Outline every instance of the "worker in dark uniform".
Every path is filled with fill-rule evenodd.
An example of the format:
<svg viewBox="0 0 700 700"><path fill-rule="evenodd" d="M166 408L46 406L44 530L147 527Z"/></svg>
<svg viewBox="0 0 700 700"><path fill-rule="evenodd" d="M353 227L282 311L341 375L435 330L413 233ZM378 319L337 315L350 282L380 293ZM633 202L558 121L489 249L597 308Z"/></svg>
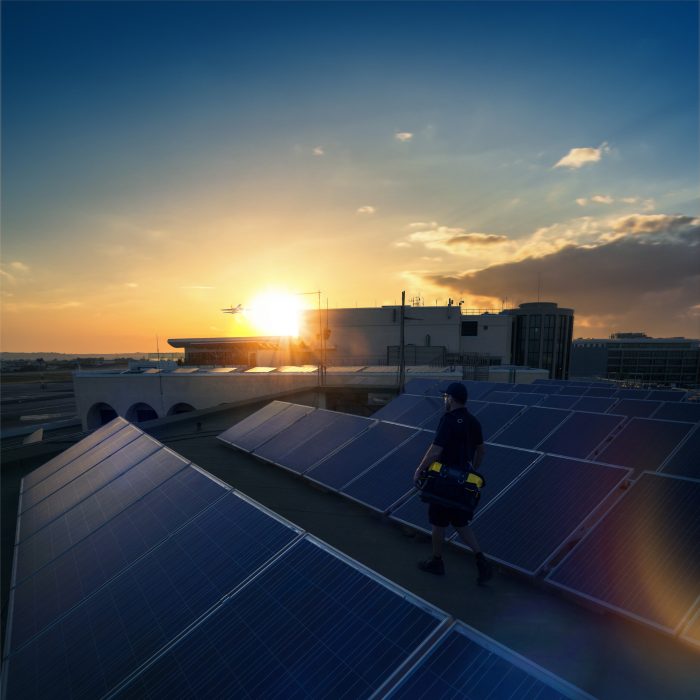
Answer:
<svg viewBox="0 0 700 700"><path fill-rule="evenodd" d="M425 476L430 465L434 462L455 466L468 470L471 466L472 471L478 471L485 452L481 423L466 409L467 391L465 384L455 382L444 388L445 413L441 418L433 441L415 472L414 482ZM492 568L481 550L476 537L469 524L473 516L473 512L438 503L430 503L428 515L432 530L432 558L419 562L418 566L421 570L438 575L443 575L445 571L442 555L445 529L451 524L475 554L478 573L477 583L482 584L491 579L493 575Z"/></svg>

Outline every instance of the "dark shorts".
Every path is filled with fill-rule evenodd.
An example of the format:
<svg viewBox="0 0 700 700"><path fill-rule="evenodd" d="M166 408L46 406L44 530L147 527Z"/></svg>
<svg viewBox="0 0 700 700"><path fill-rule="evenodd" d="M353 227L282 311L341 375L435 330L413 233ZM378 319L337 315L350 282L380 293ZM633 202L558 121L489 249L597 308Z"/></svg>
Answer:
<svg viewBox="0 0 700 700"><path fill-rule="evenodd" d="M473 513L462 509L454 508L440 504L430 503L429 506L428 516L430 524L439 527L446 527L451 524L454 527L463 527L468 525L473 516Z"/></svg>

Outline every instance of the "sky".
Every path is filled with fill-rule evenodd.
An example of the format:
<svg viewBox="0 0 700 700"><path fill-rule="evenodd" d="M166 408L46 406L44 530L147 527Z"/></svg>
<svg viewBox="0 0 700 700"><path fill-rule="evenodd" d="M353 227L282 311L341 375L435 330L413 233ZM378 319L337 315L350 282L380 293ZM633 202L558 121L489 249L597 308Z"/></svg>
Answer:
<svg viewBox="0 0 700 700"><path fill-rule="evenodd" d="M254 309L261 295L314 308L320 290L323 306L350 307L400 303L402 290L430 305L464 301L464 308L504 308L539 299L575 309L575 337L606 337L614 332L643 331L650 335L700 337L700 191L698 2L621 2L26 2L2 2L2 261L0 267L3 351L117 352L168 350L166 338L240 336L259 332L247 314L225 315L220 310L231 305Z"/></svg>

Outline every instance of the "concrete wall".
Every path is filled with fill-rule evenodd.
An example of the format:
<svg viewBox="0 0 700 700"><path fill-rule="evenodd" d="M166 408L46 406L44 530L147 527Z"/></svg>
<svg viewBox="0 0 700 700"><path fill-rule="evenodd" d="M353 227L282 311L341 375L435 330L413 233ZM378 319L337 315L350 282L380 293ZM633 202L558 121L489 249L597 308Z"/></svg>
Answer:
<svg viewBox="0 0 700 700"><path fill-rule="evenodd" d="M473 322L477 323L477 336L462 336L460 340L460 351L464 353L474 353L487 354L501 358L502 365L512 363L511 352L512 326L513 322L512 316L501 314L481 314L477 315L461 315L461 321Z"/></svg>

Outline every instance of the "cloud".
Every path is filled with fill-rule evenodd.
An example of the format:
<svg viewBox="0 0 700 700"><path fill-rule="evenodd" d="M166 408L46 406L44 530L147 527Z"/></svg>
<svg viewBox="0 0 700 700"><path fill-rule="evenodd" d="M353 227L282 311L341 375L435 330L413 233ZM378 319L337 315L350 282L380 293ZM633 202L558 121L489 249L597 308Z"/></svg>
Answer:
<svg viewBox="0 0 700 700"><path fill-rule="evenodd" d="M14 261L10 263L10 266L13 270L24 273L29 272L30 268L25 264L19 261Z"/></svg>
<svg viewBox="0 0 700 700"><path fill-rule="evenodd" d="M603 204L611 204L615 201L611 196L607 195L595 195L591 197L591 201L596 203Z"/></svg>
<svg viewBox="0 0 700 700"><path fill-rule="evenodd" d="M465 252L480 247L501 244L509 240L507 236L496 234L489 234L474 232L466 232L463 228L440 226L435 226L428 229L411 233L408 237L408 241L412 243L423 243L427 248L443 250L453 253Z"/></svg>
<svg viewBox="0 0 700 700"><path fill-rule="evenodd" d="M322 156L326 153L325 152L322 146L317 146L312 149L313 156Z"/></svg>
<svg viewBox="0 0 700 700"><path fill-rule="evenodd" d="M576 201L577 204L582 207L587 205L588 201L586 198L577 198Z"/></svg>
<svg viewBox="0 0 700 700"><path fill-rule="evenodd" d="M407 241L396 241L393 243L394 247L401 248L408 248L412 247L410 243Z"/></svg>
<svg viewBox="0 0 700 700"><path fill-rule="evenodd" d="M372 206L366 205L358 208L356 211L357 214L366 215L370 215L375 213L376 212L376 208Z"/></svg>
<svg viewBox="0 0 700 700"><path fill-rule="evenodd" d="M427 229L434 228L438 226L438 222L432 221L434 222L415 222L408 224L407 229Z"/></svg>
<svg viewBox="0 0 700 700"><path fill-rule="evenodd" d="M407 142L413 139L414 134L410 132L398 132L394 134L395 139L401 142Z"/></svg>
<svg viewBox="0 0 700 700"><path fill-rule="evenodd" d="M658 335L698 335L697 309L700 302L700 219L677 215L635 215L619 218L609 223L608 240L602 231L596 245L578 245L570 243L541 257L532 256L495 265L474 271L422 275L422 283L452 293L462 292L500 299L505 297L522 302L535 300L541 280L541 297L575 309L577 318L594 332L603 333L605 329L642 330Z"/></svg>
<svg viewBox="0 0 700 700"><path fill-rule="evenodd" d="M578 169L587 164L598 162L600 161L604 153L608 153L610 149L606 142L599 147L595 148L586 147L582 148L573 148L552 167L556 168L563 167L571 169Z"/></svg>
<svg viewBox="0 0 700 700"><path fill-rule="evenodd" d="M130 282L129 283L125 283L124 286L128 288L138 288L139 286L139 284L138 283Z"/></svg>

